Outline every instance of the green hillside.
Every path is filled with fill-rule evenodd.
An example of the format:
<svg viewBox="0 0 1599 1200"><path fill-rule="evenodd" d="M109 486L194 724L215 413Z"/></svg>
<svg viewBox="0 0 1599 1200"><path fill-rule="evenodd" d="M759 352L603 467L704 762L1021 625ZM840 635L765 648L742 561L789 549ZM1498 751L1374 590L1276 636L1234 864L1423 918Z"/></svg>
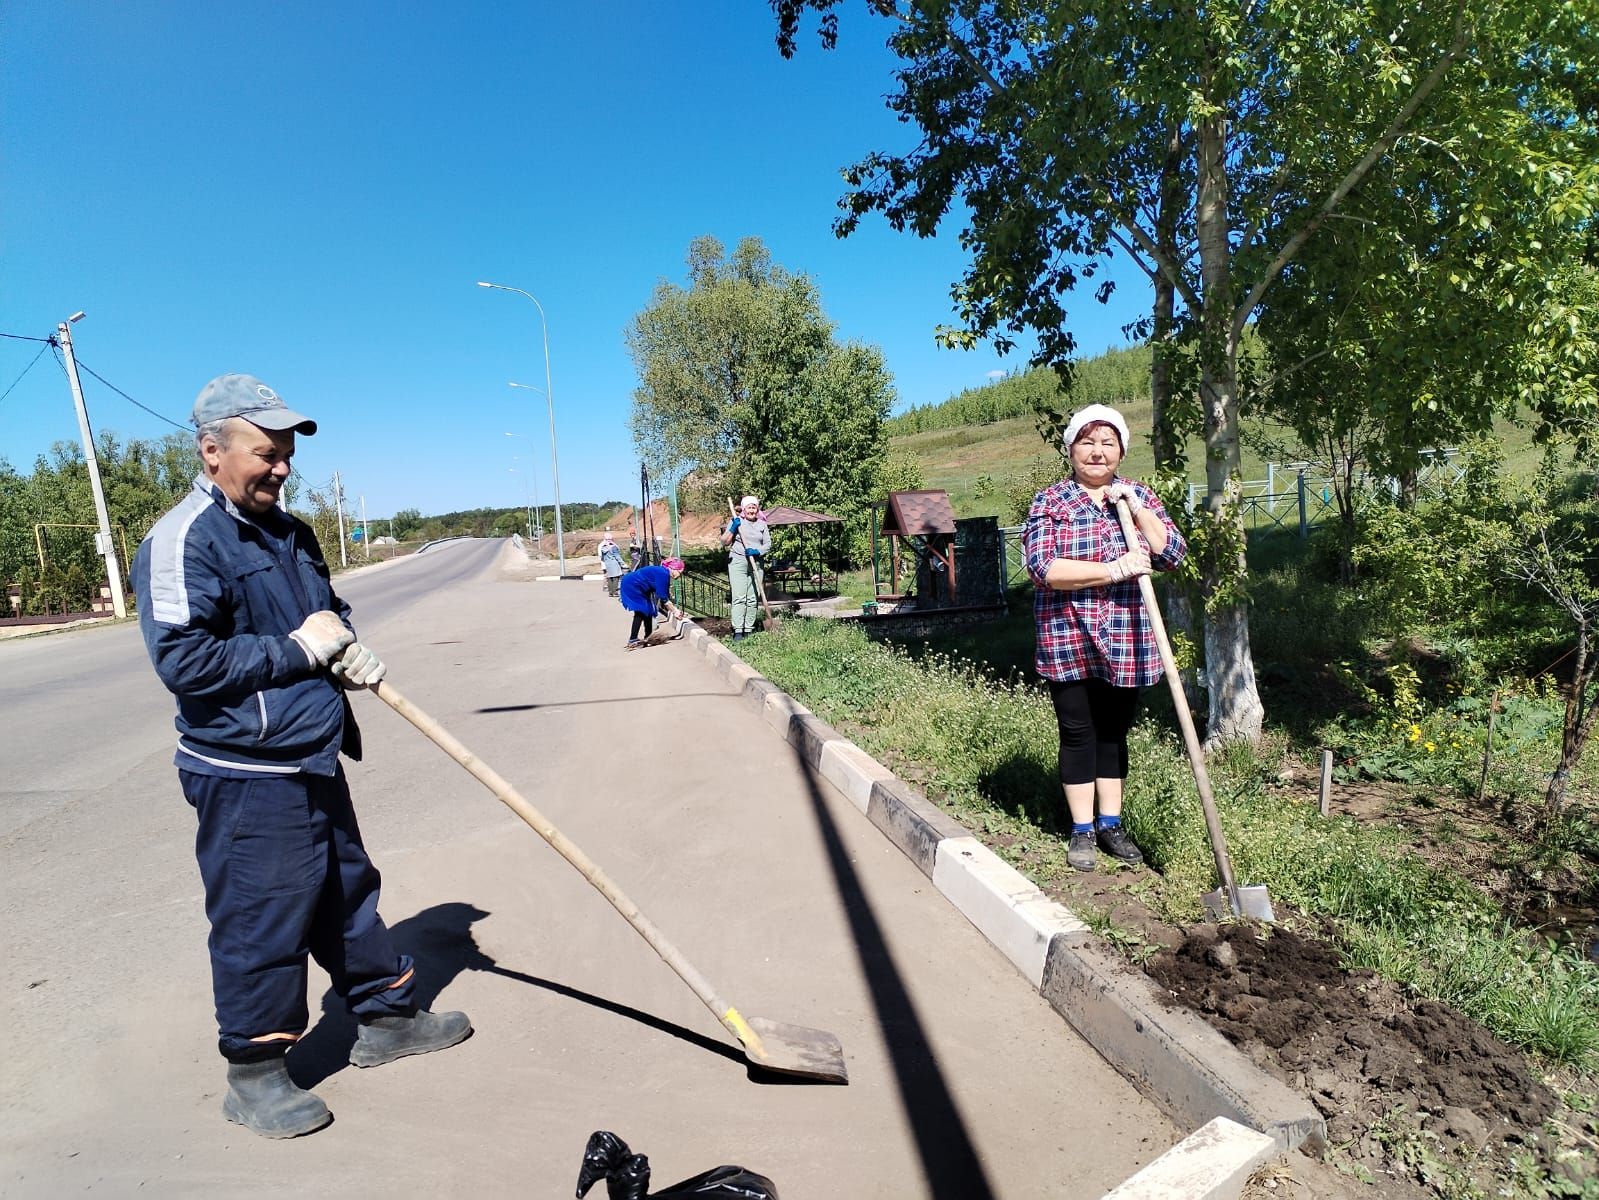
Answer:
<svg viewBox="0 0 1599 1200"><path fill-rule="evenodd" d="M1007 497L1025 484L1037 469L1061 470L1064 463L1057 449L1042 440L1033 415L1008 416L979 423L945 425L963 413L1014 411L1020 396L1053 396L1056 389L1034 385L1023 391L1017 385L1043 373L1031 372L990 385L997 392L1011 391L985 404L979 388L964 392L944 404L916 409L889 422L891 451L907 455L921 467L925 487L948 491L958 516L994 515L1009 520ZM1091 400L1114 404L1127 420L1133 437L1124 472L1134 478L1146 478L1153 465L1147 436L1152 424L1152 403L1145 392L1136 399L1108 399L1096 396ZM1504 419L1495 423L1495 432L1505 447L1507 469L1520 477L1535 470L1544 451L1535 444L1531 430ZM1246 440L1242 453L1242 478L1252 481L1267 478L1266 460ZM1204 484L1203 446L1197 439L1188 446L1189 479ZM1292 441L1285 432L1280 440Z"/></svg>

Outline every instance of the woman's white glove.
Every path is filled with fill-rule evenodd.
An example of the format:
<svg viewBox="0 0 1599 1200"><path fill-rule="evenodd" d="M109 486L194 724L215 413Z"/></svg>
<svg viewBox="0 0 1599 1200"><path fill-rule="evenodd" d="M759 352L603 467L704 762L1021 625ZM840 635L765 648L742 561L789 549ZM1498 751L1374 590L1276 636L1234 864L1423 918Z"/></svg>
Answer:
<svg viewBox="0 0 1599 1200"><path fill-rule="evenodd" d="M288 635L298 643L317 667L325 667L346 647L355 641L355 637L334 612L327 610L312 613L297 629Z"/></svg>
<svg viewBox="0 0 1599 1200"><path fill-rule="evenodd" d="M1112 582L1116 583L1152 574L1152 569L1149 554L1141 546L1110 562L1108 566Z"/></svg>
<svg viewBox="0 0 1599 1200"><path fill-rule="evenodd" d="M1135 516L1144 506L1137 490L1132 483L1124 480L1117 480L1106 489L1105 496L1107 505L1114 507L1117 500L1126 500L1130 514Z"/></svg>
<svg viewBox="0 0 1599 1200"><path fill-rule="evenodd" d="M386 675L386 666L370 648L358 642L352 642L344 651L340 659L332 664L331 673L347 687L365 688L377 683Z"/></svg>

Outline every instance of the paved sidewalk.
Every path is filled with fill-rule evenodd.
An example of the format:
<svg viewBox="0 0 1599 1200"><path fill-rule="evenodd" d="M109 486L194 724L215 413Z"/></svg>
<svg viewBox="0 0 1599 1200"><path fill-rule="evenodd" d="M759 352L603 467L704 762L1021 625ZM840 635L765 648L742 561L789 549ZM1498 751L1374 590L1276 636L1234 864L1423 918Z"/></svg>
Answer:
<svg viewBox="0 0 1599 1200"><path fill-rule="evenodd" d="M472 1014L478 1034L461 1048L367 1072L340 1066L350 1030L337 1015L321 1022L297 1053L297 1071L335 1110L333 1127L292 1143L267 1143L223 1122L206 987L203 914L165 734L61 818L2 845L7 919L38 926L55 910L73 914L21 948L7 1013L23 1049L0 1094L0 1192L50 1196L94 1186L107 1194L306 1194L567 1195L588 1133L610 1127L652 1159L657 1187L725 1161L771 1175L785 1198L1099 1197L1184 1136L1061 1021L1026 981L842 795L812 771L686 642L627 653L627 617L597 582L534 583L526 572L504 572L442 591L361 633L390 663L393 682L508 779L592 856L732 1002L749 1014L829 1029L843 1041L852 1080L847 1087L751 1082L736 1043L603 899L473 779L372 696L355 696L369 753L350 773L365 835L385 876L383 912L421 961L424 992ZM93 830L98 869L135 882L139 902L126 912L104 907L116 880L67 878L52 864Z"/></svg>

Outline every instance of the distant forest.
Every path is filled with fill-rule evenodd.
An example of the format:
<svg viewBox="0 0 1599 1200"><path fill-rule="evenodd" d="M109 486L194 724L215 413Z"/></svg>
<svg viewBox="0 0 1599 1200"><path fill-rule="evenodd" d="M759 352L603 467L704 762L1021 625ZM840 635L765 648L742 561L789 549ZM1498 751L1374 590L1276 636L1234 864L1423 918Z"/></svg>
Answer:
<svg viewBox="0 0 1599 1200"><path fill-rule="evenodd" d="M1073 383L1068 392L1052 368L1032 368L985 385L966 389L940 403L916 406L887 420L886 429L891 436L990 423L1021 416L1030 416L1051 405L1077 408L1089 403L1121 404L1149 399L1151 352L1147 345L1123 349L1111 349L1073 365Z"/></svg>

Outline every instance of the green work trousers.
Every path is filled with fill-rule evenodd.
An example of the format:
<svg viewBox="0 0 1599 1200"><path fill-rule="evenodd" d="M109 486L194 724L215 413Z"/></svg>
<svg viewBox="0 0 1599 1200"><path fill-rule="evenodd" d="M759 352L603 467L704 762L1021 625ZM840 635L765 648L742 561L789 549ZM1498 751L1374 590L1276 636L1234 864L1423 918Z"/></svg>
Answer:
<svg viewBox="0 0 1599 1200"><path fill-rule="evenodd" d="M759 613L762 607L763 571L758 560L734 553L729 562L729 576L731 588L731 620L733 632L747 634L755 630Z"/></svg>

